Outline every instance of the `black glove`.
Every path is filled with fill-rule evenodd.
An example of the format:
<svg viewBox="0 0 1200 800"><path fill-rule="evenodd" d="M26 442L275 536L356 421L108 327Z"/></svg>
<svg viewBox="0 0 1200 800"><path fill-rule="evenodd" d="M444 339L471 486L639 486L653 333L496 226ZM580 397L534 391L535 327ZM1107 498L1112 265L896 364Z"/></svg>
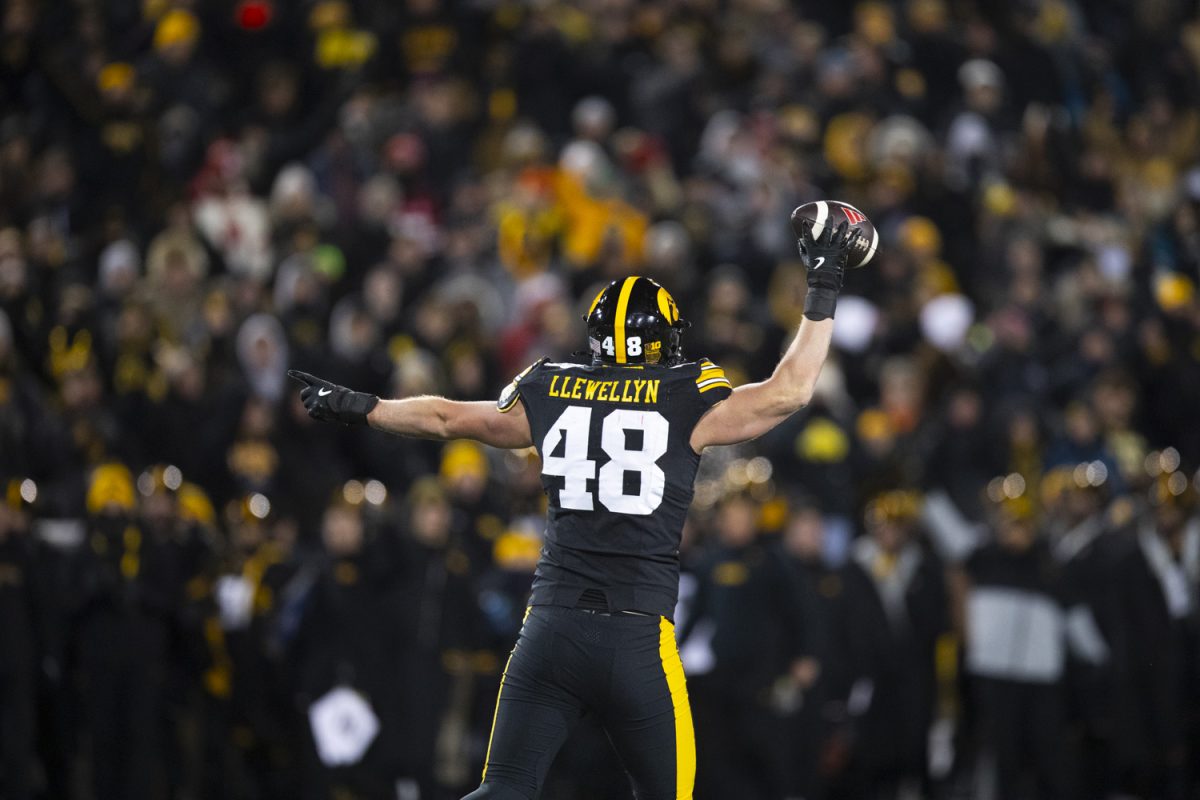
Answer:
<svg viewBox="0 0 1200 800"><path fill-rule="evenodd" d="M288 375L305 385L301 392L301 398L311 418L323 421L363 425L367 424L367 415L379 402L379 397L366 393L356 392L304 372L289 369Z"/></svg>
<svg viewBox="0 0 1200 800"><path fill-rule="evenodd" d="M814 238L812 234L813 221L804 219L798 244L801 257L807 269L808 292L806 296L804 315L810 319L819 320L833 317L838 294L841 290L849 252L860 235L859 230L850 228L848 222L843 222L835 228L826 224L820 235Z"/></svg>

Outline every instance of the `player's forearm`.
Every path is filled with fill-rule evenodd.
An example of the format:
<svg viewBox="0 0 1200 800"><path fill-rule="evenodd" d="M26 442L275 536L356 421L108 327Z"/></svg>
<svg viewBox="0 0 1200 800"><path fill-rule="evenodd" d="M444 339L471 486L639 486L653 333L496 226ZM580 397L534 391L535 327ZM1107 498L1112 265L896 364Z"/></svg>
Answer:
<svg viewBox="0 0 1200 800"><path fill-rule="evenodd" d="M479 401L457 401L435 396L420 396L397 400L382 400L367 414L367 423L375 429L404 436L439 440L470 439L495 447L506 448L522 448L532 445L529 427L523 411L519 406L508 413L501 413L494 403Z"/></svg>
<svg viewBox="0 0 1200 800"><path fill-rule="evenodd" d="M410 398L390 400L381 400L367 416L367 422L371 427L385 432L403 436L444 440L458 437L454 429L453 401L437 396L419 396Z"/></svg>
<svg viewBox="0 0 1200 800"><path fill-rule="evenodd" d="M796 334L766 385L769 389L764 399L764 414L785 418L805 407L810 402L820 373L828 354L833 328L833 319L816 321L805 318L801 323Z"/></svg>

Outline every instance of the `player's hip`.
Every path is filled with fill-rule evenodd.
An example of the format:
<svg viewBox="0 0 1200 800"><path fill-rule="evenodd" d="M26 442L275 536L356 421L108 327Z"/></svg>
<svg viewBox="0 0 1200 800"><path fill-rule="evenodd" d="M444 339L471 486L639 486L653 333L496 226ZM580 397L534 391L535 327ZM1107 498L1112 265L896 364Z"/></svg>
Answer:
<svg viewBox="0 0 1200 800"><path fill-rule="evenodd" d="M531 607L507 668L505 684L506 697L519 700L577 703L603 713L604 709L632 698L648 707L669 707L671 694L670 680L679 670L673 625L663 617L635 614L601 614L568 607L535 605Z"/></svg>
<svg viewBox="0 0 1200 800"><path fill-rule="evenodd" d="M531 605L521 633L521 640L536 637L540 640L557 638L603 649L618 648L626 652L637 649L656 652L660 643L663 625L671 626L661 615L631 611L604 612L558 605Z"/></svg>
<svg viewBox="0 0 1200 800"><path fill-rule="evenodd" d="M539 565L532 586L531 603L535 606L566 607L570 609L595 608L638 611L653 616L666 616L669 620L673 615L677 600L679 580L678 567L659 572L624 573L615 581L612 575L588 572L578 569L568 569L549 563L544 559ZM592 592L603 596L604 602L589 606L585 600Z"/></svg>

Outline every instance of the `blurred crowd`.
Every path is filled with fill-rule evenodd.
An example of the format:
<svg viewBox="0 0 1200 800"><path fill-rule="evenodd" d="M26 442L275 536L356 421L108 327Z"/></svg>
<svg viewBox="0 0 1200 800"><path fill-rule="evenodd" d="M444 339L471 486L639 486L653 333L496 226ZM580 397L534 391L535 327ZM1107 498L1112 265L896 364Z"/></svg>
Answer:
<svg viewBox="0 0 1200 800"><path fill-rule="evenodd" d="M847 276L830 357L811 407L756 443L706 454L685 539L679 630L697 724L700 799L1196 798L1200 779L1200 514L1194 470L1200 459L1200 21L1193 4L1172 0L949 1L671 0L6 0L0 12L0 778L3 799L453 798L476 784L502 665L520 624L545 512L536 454L408 441L310 422L284 372L294 366L379 395L487 399L537 356L569 359L584 345L580 306L605 282L633 272L659 279L692 322L684 352L717 361L737 384L767 374L801 315L805 282L787 223L792 207L822 197L854 202L877 224L883 246L870 266ZM551 772L546 798L627 798L630 791L602 733L585 720Z"/></svg>

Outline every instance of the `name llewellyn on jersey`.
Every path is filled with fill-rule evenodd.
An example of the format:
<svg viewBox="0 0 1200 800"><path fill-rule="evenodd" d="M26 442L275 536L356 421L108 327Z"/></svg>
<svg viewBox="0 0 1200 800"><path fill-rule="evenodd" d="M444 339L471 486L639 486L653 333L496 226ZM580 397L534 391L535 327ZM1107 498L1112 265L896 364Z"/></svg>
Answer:
<svg viewBox="0 0 1200 800"><path fill-rule="evenodd" d="M592 380L570 375L559 376L555 375L552 379L547 393L549 397L603 401L615 403L638 403L657 404L660 380L656 379Z"/></svg>

